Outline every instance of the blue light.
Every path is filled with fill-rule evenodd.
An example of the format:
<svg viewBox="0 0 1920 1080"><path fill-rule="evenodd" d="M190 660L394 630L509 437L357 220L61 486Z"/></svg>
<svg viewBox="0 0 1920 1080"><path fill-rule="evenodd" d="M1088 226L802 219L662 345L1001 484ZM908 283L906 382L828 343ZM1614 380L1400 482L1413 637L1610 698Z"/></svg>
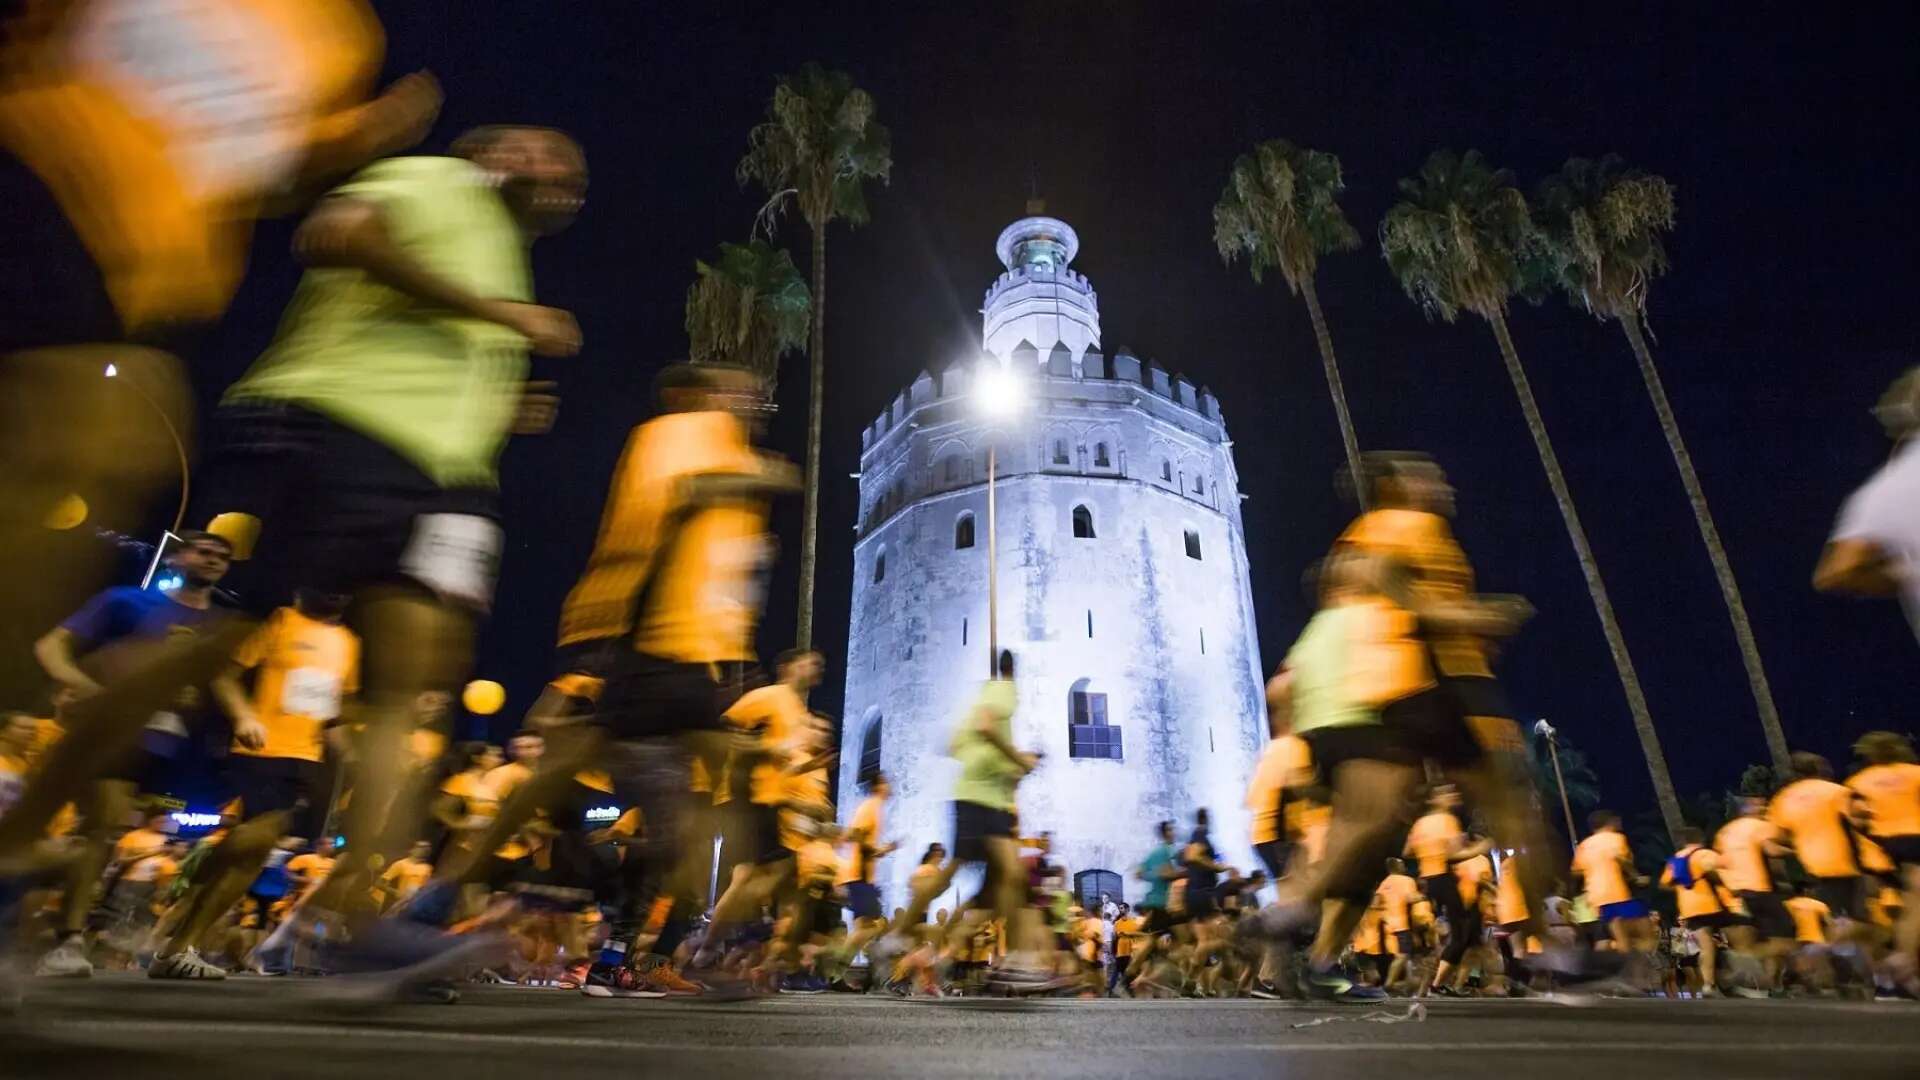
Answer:
<svg viewBox="0 0 1920 1080"><path fill-rule="evenodd" d="M177 574L170 574L154 581L154 588L162 592L171 592L180 588L184 583L183 578Z"/></svg>

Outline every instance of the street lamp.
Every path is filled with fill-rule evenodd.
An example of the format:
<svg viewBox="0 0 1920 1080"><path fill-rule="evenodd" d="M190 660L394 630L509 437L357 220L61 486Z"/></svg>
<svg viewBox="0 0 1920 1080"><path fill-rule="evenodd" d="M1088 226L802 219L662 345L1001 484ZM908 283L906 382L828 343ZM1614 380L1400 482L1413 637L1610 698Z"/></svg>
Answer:
<svg viewBox="0 0 1920 1080"><path fill-rule="evenodd" d="M181 491L175 518L170 533L178 534L182 529L189 502L190 488L190 467L188 453L178 430L165 410L144 390L140 387L136 379L130 378L123 383L151 408L164 426L174 445L178 458L181 475ZM115 379L121 375L116 364L109 363L104 370L104 378Z"/></svg>
<svg viewBox="0 0 1920 1080"><path fill-rule="evenodd" d="M1535 723L1533 730L1535 735L1545 740L1549 748L1550 757L1565 817L1569 844L1577 848L1577 834L1558 753L1557 732L1544 717Z"/></svg>
<svg viewBox="0 0 1920 1080"><path fill-rule="evenodd" d="M974 388L974 405L981 415L990 421L1010 421L1019 413L1025 402L1026 390L1019 377L996 358L983 359ZM989 679L997 675L997 532L996 497L997 444L989 428L987 467L987 540L989 615Z"/></svg>

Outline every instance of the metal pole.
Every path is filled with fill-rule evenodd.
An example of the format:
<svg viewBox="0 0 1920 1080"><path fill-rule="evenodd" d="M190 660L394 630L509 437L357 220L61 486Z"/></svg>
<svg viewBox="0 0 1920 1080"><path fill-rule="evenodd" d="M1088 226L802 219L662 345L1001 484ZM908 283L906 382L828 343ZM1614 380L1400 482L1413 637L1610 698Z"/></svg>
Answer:
<svg viewBox="0 0 1920 1080"><path fill-rule="evenodd" d="M1577 848L1578 838L1557 750L1557 736L1548 736L1548 743L1556 780L1567 826L1569 845Z"/></svg>
<svg viewBox="0 0 1920 1080"><path fill-rule="evenodd" d="M987 541L989 612L989 679L997 675L997 540L996 495L997 445L990 433L987 463Z"/></svg>

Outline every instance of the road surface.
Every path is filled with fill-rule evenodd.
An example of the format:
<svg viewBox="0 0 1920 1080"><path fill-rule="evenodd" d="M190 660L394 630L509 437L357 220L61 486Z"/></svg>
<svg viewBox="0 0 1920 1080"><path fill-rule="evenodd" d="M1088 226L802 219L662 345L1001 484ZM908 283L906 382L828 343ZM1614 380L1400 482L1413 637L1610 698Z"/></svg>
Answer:
<svg viewBox="0 0 1920 1080"><path fill-rule="evenodd" d="M1424 1020L1383 1023L1366 1017L1405 1015L1405 1001L1384 1010L1250 1001L898 1000L830 995L720 1004L691 1001L596 1001L553 989L473 988L454 1006L414 1005L371 1013L344 1013L314 1003L311 983L243 977L212 984L159 983L127 975L36 985L22 1014L0 1025L0 1077L293 1077L556 1080L568 1076L752 1077L756 1080L844 1080L889 1077L1185 1078L1190 1077L1438 1078L1598 1080L1903 1077L1920 1077L1920 1005L1909 1003L1609 1000L1578 1009L1541 1001L1476 1000L1431 1002Z"/></svg>

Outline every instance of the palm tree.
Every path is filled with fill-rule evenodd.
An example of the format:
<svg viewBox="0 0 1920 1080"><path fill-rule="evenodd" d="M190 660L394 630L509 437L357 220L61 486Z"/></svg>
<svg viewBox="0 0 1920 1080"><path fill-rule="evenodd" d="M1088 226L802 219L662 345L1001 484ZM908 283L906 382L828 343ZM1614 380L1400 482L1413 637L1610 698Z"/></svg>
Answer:
<svg viewBox="0 0 1920 1080"><path fill-rule="evenodd" d="M1406 292L1430 315L1452 323L1462 309L1484 318L1491 327L1581 568L1630 709L1664 819L1671 832L1683 824L1678 803L1648 707L1598 567L1524 369L1513 344L1505 318L1509 300L1522 284L1523 272L1537 242L1526 202L1507 170L1493 170L1477 152L1438 151L1429 156L1416 177L1400 180L1401 197L1379 226L1383 256Z"/></svg>
<svg viewBox="0 0 1920 1080"><path fill-rule="evenodd" d="M714 263L696 261L697 281L689 288L684 315L692 362L726 362L746 367L761 377L771 397L780 357L806 345L811 311L808 288L787 252L758 239L745 244L722 243Z"/></svg>
<svg viewBox="0 0 1920 1080"><path fill-rule="evenodd" d="M796 646L811 648L817 541L822 404L825 360L826 229L836 219L856 226L869 220L863 185L867 179L887 180L892 164L888 130L874 121L875 105L869 94L853 85L851 76L810 63L777 82L766 119L750 130L748 149L735 170L740 184L758 183L770 196L759 217L767 233L789 202L795 202L812 233L811 293L813 306L809 349L811 369Z"/></svg>
<svg viewBox="0 0 1920 1080"><path fill-rule="evenodd" d="M1534 217L1542 239L1548 277L1576 304L1602 320L1618 321L1634 354L1691 506L1731 619L1771 757L1777 768L1788 768L1788 748L1740 591L1696 469L1679 428L1643 330L1649 284L1669 268L1663 238L1675 219L1674 189L1664 178L1627 167L1618 155L1608 155L1597 161L1575 158L1541 184L1534 205Z"/></svg>
<svg viewBox="0 0 1920 1080"><path fill-rule="evenodd" d="M1319 256L1359 248L1360 236L1348 222L1336 199L1345 190L1339 158L1329 153L1305 149L1278 139L1263 142L1234 162L1225 187L1213 210L1214 243L1227 263L1244 254L1256 284L1267 270L1278 269L1292 293L1304 297L1336 413L1350 474L1361 510L1366 510L1368 493L1362 478L1357 439L1328 330L1314 284Z"/></svg>

